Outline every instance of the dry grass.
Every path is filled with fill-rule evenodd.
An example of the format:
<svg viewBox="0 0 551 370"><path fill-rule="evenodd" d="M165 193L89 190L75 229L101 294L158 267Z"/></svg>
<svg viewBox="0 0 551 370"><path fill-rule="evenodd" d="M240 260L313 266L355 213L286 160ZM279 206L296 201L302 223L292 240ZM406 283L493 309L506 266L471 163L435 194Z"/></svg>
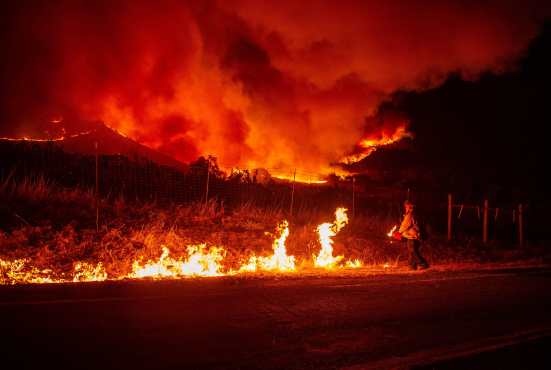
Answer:
<svg viewBox="0 0 551 370"><path fill-rule="evenodd" d="M15 181L9 176L0 183L0 197L3 201L32 203L43 202L57 202L70 203L76 206L93 202L93 191L76 188L70 189L57 187L53 182L49 181L41 176L36 177L27 177L20 181Z"/></svg>
<svg viewBox="0 0 551 370"><path fill-rule="evenodd" d="M228 269L237 267L252 255L268 255L272 253L273 232L278 222L288 217L290 224L290 235L287 241L288 254L296 256L301 268L307 269L312 260L312 255L318 253L320 247L315 229L319 223L333 221L334 214L313 209L302 209L290 218L282 207L264 209L247 202L228 212L222 204L214 200L184 205L159 206L153 203L138 204L119 199L101 202L101 230L96 234L94 200L92 191L81 189L63 189L40 177L17 182L8 179L0 183L0 192L2 227L0 231L0 258L7 260L27 258L39 269L51 268L60 273L71 271L75 261L102 262L109 276L122 276L130 273L132 261L137 258L156 259L160 256L162 247L166 245L174 256L184 255L187 245L203 243L224 247L226 251L224 265ZM335 237L334 255L345 255L345 259L360 259L366 266L381 266L385 263L394 268L405 265L407 254L402 243L390 241L384 234L397 221L374 215L358 215ZM424 243L423 253L432 264L484 263L490 261L508 261L531 257L527 252L504 253L498 247L450 245L435 236Z"/></svg>

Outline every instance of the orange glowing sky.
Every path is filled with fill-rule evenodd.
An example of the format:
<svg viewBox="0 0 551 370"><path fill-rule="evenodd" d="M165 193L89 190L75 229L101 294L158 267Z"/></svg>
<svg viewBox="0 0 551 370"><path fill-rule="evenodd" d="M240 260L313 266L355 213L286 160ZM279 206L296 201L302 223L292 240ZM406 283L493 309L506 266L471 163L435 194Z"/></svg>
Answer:
<svg viewBox="0 0 551 370"><path fill-rule="evenodd" d="M549 14L538 1L511 2L495 1L328 1L106 1L27 1L3 6L2 39L6 49L2 59L1 135L25 136L35 134L39 127L35 124L62 115L70 125L83 120L101 120L137 141L186 162L207 154L215 155L223 167L297 168L304 172L329 173L331 164L354 152L363 138L390 137L407 125L407 119L385 121L376 118L378 106L400 90L423 90L438 86L451 73L459 73L466 79L475 79L483 72L501 73L515 68L515 63L538 32L544 14Z"/></svg>

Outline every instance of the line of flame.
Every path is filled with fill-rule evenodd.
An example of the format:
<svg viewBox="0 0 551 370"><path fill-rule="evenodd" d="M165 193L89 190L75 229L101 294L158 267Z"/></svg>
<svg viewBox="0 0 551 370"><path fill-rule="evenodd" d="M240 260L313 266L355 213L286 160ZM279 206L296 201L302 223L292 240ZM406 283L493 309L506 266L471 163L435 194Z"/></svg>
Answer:
<svg viewBox="0 0 551 370"><path fill-rule="evenodd" d="M315 179L302 177L300 176L286 175L274 174L276 175L272 175L272 177L281 180L285 180L285 181L301 183L308 184L324 184L328 182L329 181L317 178Z"/></svg>
<svg viewBox="0 0 551 370"><path fill-rule="evenodd" d="M405 124L404 126L400 126L390 135L383 131L379 138L365 138L361 140L358 144L359 147L363 149L362 152L349 155L341 158L340 163L348 164L349 165L360 161L371 155L374 152L381 147L390 145L399 141L405 138L412 138L413 134L407 131Z"/></svg>
<svg viewBox="0 0 551 370"><path fill-rule="evenodd" d="M81 136L90 134L93 130L87 130L89 131L85 131L65 136L59 136L61 137L43 139L41 138L33 138L27 137L25 136L20 138L6 137L0 137L0 141L4 141L25 142L56 142L63 141L69 138L75 138Z"/></svg>
<svg viewBox="0 0 551 370"><path fill-rule="evenodd" d="M125 276L119 277L109 277L101 261L95 265L84 262L75 262L70 278L63 274L55 275L51 269L40 269L29 265L29 259L16 259L12 261L7 261L0 259L0 284L56 283L65 282L103 281L108 280L126 278L136 279L149 277L154 278L173 278L207 276L220 276L259 271L286 272L296 271L295 257L287 255L286 242L290 232L288 223L285 219L276 227L276 236L273 242L273 253L270 257L252 256L236 271L223 272L221 263L226 253L225 249L220 247L208 247L204 244L187 246L187 257L171 258L169 248L163 245L160 257L156 260L149 260L144 262L142 258L134 260L132 264L132 272ZM363 266L360 260L347 261L342 267L338 264L343 260L343 256L333 256L332 239L348 222L345 208L338 208L335 213L336 218L333 224L326 223L319 225L317 229L322 247L319 255L314 257L314 266L330 269L336 267L357 268Z"/></svg>

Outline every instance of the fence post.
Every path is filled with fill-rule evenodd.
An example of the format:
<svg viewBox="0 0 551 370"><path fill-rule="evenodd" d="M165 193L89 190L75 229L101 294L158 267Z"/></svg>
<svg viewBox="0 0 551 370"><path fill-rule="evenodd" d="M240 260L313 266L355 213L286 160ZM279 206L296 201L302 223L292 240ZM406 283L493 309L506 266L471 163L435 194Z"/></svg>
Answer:
<svg viewBox="0 0 551 370"><path fill-rule="evenodd" d="M494 231L493 236L494 240L498 240L498 233L497 229L498 229L497 223L499 212L499 208L497 208L495 209L494 224Z"/></svg>
<svg viewBox="0 0 551 370"><path fill-rule="evenodd" d="M483 243L485 243L485 245L488 241L488 200L486 199L484 200L483 217Z"/></svg>
<svg viewBox="0 0 551 370"><path fill-rule="evenodd" d="M523 208L522 203L518 205L518 225L519 231L518 229L519 235L519 245L522 247L524 243L524 239L523 220Z"/></svg>
<svg viewBox="0 0 551 370"><path fill-rule="evenodd" d="M352 217L356 216L355 215L355 178L353 175L352 180Z"/></svg>
<svg viewBox="0 0 551 370"><path fill-rule="evenodd" d="M99 232L99 160L98 145L98 141L95 141L94 145L95 151L95 197L96 219L96 232Z"/></svg>
<svg viewBox="0 0 551 370"><path fill-rule="evenodd" d="M292 217L293 212L294 200L295 184L296 176L296 168L295 168L293 176L292 191L291 195L290 210L290 214Z"/></svg>
<svg viewBox="0 0 551 370"><path fill-rule="evenodd" d="M210 175L210 161L208 157L207 160L207 177L206 182L205 199L205 204L209 203L208 202L209 187Z"/></svg>
<svg viewBox="0 0 551 370"><path fill-rule="evenodd" d="M452 195L450 192L448 195L448 211L447 230L447 240L450 241L451 241L452 235L452 206L453 208L452 199Z"/></svg>

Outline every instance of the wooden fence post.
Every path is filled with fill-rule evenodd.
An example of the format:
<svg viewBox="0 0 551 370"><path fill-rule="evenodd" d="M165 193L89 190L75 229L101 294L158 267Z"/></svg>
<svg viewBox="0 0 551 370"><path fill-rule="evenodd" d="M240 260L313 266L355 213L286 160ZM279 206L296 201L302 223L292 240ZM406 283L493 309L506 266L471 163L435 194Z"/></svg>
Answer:
<svg viewBox="0 0 551 370"><path fill-rule="evenodd" d="M205 200L205 204L209 203L208 202L209 189L210 173L210 161L208 157L207 160L207 176L206 183Z"/></svg>
<svg viewBox="0 0 551 370"><path fill-rule="evenodd" d="M518 207L518 225L519 241L519 245L522 247L524 243L524 239L523 220L523 208L522 204L519 204Z"/></svg>
<svg viewBox="0 0 551 370"><path fill-rule="evenodd" d="M496 240L498 239L498 233L497 229L498 229L497 223L499 212L499 208L497 208L495 209L494 224L494 232L493 239Z"/></svg>
<svg viewBox="0 0 551 370"><path fill-rule="evenodd" d="M95 141L94 145L95 151L95 197L96 219L96 232L99 232L99 160L98 145L98 141Z"/></svg>
<svg viewBox="0 0 551 370"><path fill-rule="evenodd" d="M294 200L295 184L296 176L296 168L295 168L293 176L292 191L291 195L290 210L290 214L292 217L293 212Z"/></svg>
<svg viewBox="0 0 551 370"><path fill-rule="evenodd" d="M355 178L353 175L352 180L352 217L356 216L355 215Z"/></svg>
<svg viewBox="0 0 551 370"><path fill-rule="evenodd" d="M483 217L483 243L487 244L488 240L488 199L484 200Z"/></svg>
<svg viewBox="0 0 551 370"><path fill-rule="evenodd" d="M450 192L448 195L448 209L447 236L447 240L450 241L451 241L452 235L452 206L453 208L452 199L452 195Z"/></svg>

